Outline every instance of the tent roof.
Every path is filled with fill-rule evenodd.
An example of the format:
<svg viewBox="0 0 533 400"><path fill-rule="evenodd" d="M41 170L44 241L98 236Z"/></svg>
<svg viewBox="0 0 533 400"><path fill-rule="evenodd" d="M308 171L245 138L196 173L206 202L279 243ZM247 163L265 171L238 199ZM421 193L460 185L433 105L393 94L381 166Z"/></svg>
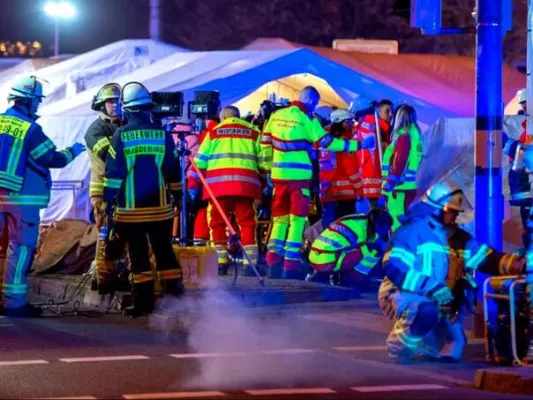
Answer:
<svg viewBox="0 0 533 400"><path fill-rule="evenodd" d="M475 85L476 65L474 57L451 55L423 54L374 54L338 51L331 48L307 46L277 38L259 38L242 49L251 50L308 48L325 57L346 66L393 88L446 110L458 116L470 117L475 115ZM506 103L512 100L518 90L525 86L525 76L508 65L504 63L503 72L503 101Z"/></svg>

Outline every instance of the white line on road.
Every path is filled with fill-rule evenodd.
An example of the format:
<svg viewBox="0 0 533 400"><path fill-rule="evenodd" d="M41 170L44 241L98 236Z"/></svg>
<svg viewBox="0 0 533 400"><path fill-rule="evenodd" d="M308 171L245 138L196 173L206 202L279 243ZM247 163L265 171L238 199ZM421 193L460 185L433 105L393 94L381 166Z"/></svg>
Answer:
<svg viewBox="0 0 533 400"><path fill-rule="evenodd" d="M411 391L430 390L436 390L449 389L449 387L444 386L436 384L417 384L412 385L399 385L377 386L366 386L354 387L350 388L351 390L364 393L387 392Z"/></svg>
<svg viewBox="0 0 533 400"><path fill-rule="evenodd" d="M269 355L292 354L297 354L312 353L315 351L311 349L281 349L277 350L266 350L251 352L235 352L213 353L191 353L173 354L169 354L169 356L177 359L198 358L228 357L241 357L259 355Z"/></svg>
<svg viewBox="0 0 533 400"><path fill-rule="evenodd" d="M118 356L96 357L92 357L70 358L65 358L59 359L59 361L67 363L95 362L118 361L146 360L150 359L150 357L141 355L126 355L124 356Z"/></svg>
<svg viewBox="0 0 533 400"><path fill-rule="evenodd" d="M48 363L48 361L44 360L16 360L12 361L0 361L0 366L8 366L27 365L49 364Z"/></svg>
<svg viewBox="0 0 533 400"><path fill-rule="evenodd" d="M314 394L333 394L337 392L329 388L290 388L288 389L265 389L245 390L245 393L255 396L276 395L291 395Z"/></svg>
<svg viewBox="0 0 533 400"><path fill-rule="evenodd" d="M150 399L164 399L187 398L194 398L217 397L224 397L227 395L218 391L200 391L196 392L191 392L157 393L135 394L129 394L123 395L123 398L127 400Z"/></svg>
<svg viewBox="0 0 533 400"><path fill-rule="evenodd" d="M41 398L37 398L35 399L44 400L97 400L97 397L89 396L80 396L78 397L61 397Z"/></svg>
<svg viewBox="0 0 533 400"><path fill-rule="evenodd" d="M380 351L387 350L387 347L383 345L375 345L373 346L336 346L332 347L332 349L340 351Z"/></svg>

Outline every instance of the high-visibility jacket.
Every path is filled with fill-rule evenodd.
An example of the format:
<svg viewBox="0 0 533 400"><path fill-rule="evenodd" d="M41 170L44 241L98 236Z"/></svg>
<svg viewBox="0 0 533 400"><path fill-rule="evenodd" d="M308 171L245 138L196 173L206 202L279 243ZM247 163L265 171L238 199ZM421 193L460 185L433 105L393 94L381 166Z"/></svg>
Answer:
<svg viewBox="0 0 533 400"><path fill-rule="evenodd" d="M358 161L362 187L361 191L363 198L378 198L381 196L382 174L379 157L379 153L376 140L376 145L371 149L364 149L358 150L356 154ZM355 138L360 141L370 136L377 136L376 131L376 120L374 114L367 114L356 127L356 131ZM389 144L390 142L389 136L390 126L388 122L380 118L379 123L382 143Z"/></svg>
<svg viewBox="0 0 533 400"><path fill-rule="evenodd" d="M267 171L271 171L271 181L311 181L313 172L312 163L309 154L313 149L315 143L318 148L333 151L357 151L359 142L352 140L348 141L338 138L324 130L316 118L310 119L304 105L299 102L293 102L291 106L278 110L272 114L264 129L261 144L261 151L260 168Z"/></svg>
<svg viewBox="0 0 533 400"><path fill-rule="evenodd" d="M396 133L392 143L386 149L383 156L383 167L382 165L384 183L383 190L386 193L395 190L404 191L417 189L416 176L423 157L423 144L421 134L416 125L411 125L408 131L403 129Z"/></svg>
<svg viewBox="0 0 533 400"><path fill-rule="evenodd" d="M90 181L90 198L103 198L105 166L105 161L111 139L114 133L118 128L118 123L105 114L101 113L99 117L90 125L85 135L85 139L90 165L91 172Z"/></svg>
<svg viewBox="0 0 533 400"><path fill-rule="evenodd" d="M74 155L70 148L60 151L56 151L56 146L44 133L40 125L36 123L36 119L29 116L22 110L15 106L0 115L0 210L7 211L12 208L17 209L22 206L27 207L46 208L50 199L51 181L50 168L63 168L74 159Z"/></svg>
<svg viewBox="0 0 533 400"><path fill-rule="evenodd" d="M464 277L473 282L473 276L477 270L490 275L519 275L522 271L513 271L513 262L518 256L500 252L484 244L478 242L467 232L459 227L453 228L447 228L436 222L432 216L436 208L421 202L411 207L408 212L403 218L402 225L394 232L388 249L383 258L383 265L386 276L379 289L380 297L395 290L405 291L425 296L430 296L445 285L453 290L457 281Z"/></svg>
<svg viewBox="0 0 533 400"><path fill-rule="evenodd" d="M104 183L104 202L108 205L115 205L113 219L118 222L148 222L161 221L173 218L172 204L168 194L167 188L176 196L176 192L180 190L180 170L179 163L174 154L175 147L171 135L167 134L161 127L151 122L149 116L132 114L129 118L128 124L118 129L113 135L106 159L106 169Z"/></svg>
<svg viewBox="0 0 533 400"><path fill-rule="evenodd" d="M366 214L356 214L343 217L337 220L324 230L316 240L312 244L309 259L311 263L318 265L333 264L334 265L333 271L340 271L344 258L349 252L360 248L362 257L358 264L354 265L354 269L363 274L367 275L370 271L379 261L381 256L376 249L370 250L368 244L375 243L378 239L377 235L372 238L367 238L368 219Z"/></svg>
<svg viewBox="0 0 533 400"><path fill-rule="evenodd" d="M194 159L198 168L202 171L208 185L216 197L231 196L240 196L261 199L261 183L259 179L258 162L260 148L261 132L254 126L241 118L227 118L208 132L201 144ZM193 171L190 176L191 185L198 184L199 176ZM209 194L205 190L202 196L205 200L209 199Z"/></svg>
<svg viewBox="0 0 533 400"><path fill-rule="evenodd" d="M359 173L359 165L356 153L352 152L337 153L326 150L319 150L319 173L320 201L325 202L348 200L354 200L360 195L361 185L361 179ZM342 139L349 140L353 138L353 132L344 132ZM328 132L330 128L325 128Z"/></svg>
<svg viewBox="0 0 533 400"><path fill-rule="evenodd" d="M531 189L529 179L529 175L526 171L525 167L516 170L512 168L509 168L508 181L510 191L509 202L511 206L529 206L531 203ZM518 141L517 142L529 145L533 142L533 136L527 135L526 127L527 121L526 118L522 123L523 131ZM513 144L513 140L508 140L504 148L504 152L508 157L510 162L513 162L515 155L517 146L512 146L512 153L511 150L511 144Z"/></svg>

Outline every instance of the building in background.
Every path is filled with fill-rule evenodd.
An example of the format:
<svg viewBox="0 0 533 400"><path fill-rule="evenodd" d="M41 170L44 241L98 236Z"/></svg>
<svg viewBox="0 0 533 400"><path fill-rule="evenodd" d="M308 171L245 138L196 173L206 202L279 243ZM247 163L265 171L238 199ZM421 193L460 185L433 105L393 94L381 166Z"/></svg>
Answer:
<svg viewBox="0 0 533 400"><path fill-rule="evenodd" d="M25 42L18 41L16 42L4 41L0 41L0 57L4 57L7 58L11 57L22 58L27 58L42 57L43 53L42 50L42 45L39 41Z"/></svg>

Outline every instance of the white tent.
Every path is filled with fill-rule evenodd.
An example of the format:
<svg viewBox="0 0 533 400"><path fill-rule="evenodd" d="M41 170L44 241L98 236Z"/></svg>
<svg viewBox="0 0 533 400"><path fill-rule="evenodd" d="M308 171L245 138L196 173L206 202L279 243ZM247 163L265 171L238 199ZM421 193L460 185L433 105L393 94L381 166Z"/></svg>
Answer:
<svg viewBox="0 0 533 400"><path fill-rule="evenodd" d="M122 40L94 50L42 68L32 60L28 60L0 74L0 93L7 93L13 82L21 76L34 74L39 78L47 82L44 86L45 99L43 105L52 103L65 98L70 98L85 90L99 87L108 82L128 74L137 69L151 64L156 61L180 51L188 51L178 47L164 43L151 40ZM0 109L4 110L8 106L5 96L0 99Z"/></svg>
<svg viewBox="0 0 533 400"><path fill-rule="evenodd" d="M117 77L116 81L122 85L130 81L141 81L152 91L184 91L186 101L192 98L192 90L220 90L223 105L238 104L244 112L255 111L267 93L275 92L278 96L294 98L299 90L309 84L316 85L323 95L323 103L331 105L344 106L359 94L372 98L388 98L397 103L406 101L416 105L420 121L428 125L443 117L454 117L451 113L385 85L356 71L308 49L289 49L272 51L228 51L177 53L122 77ZM71 98L62 100L43 106L40 113L43 117L40 121L45 131L59 147L70 145L73 141L83 141L84 132L97 115L89 109L96 88L79 93ZM72 196L66 192L54 192L44 219L57 219L65 217L74 204ZM66 169L54 171L53 177L55 181L72 180L88 180L88 159L83 156Z"/></svg>

